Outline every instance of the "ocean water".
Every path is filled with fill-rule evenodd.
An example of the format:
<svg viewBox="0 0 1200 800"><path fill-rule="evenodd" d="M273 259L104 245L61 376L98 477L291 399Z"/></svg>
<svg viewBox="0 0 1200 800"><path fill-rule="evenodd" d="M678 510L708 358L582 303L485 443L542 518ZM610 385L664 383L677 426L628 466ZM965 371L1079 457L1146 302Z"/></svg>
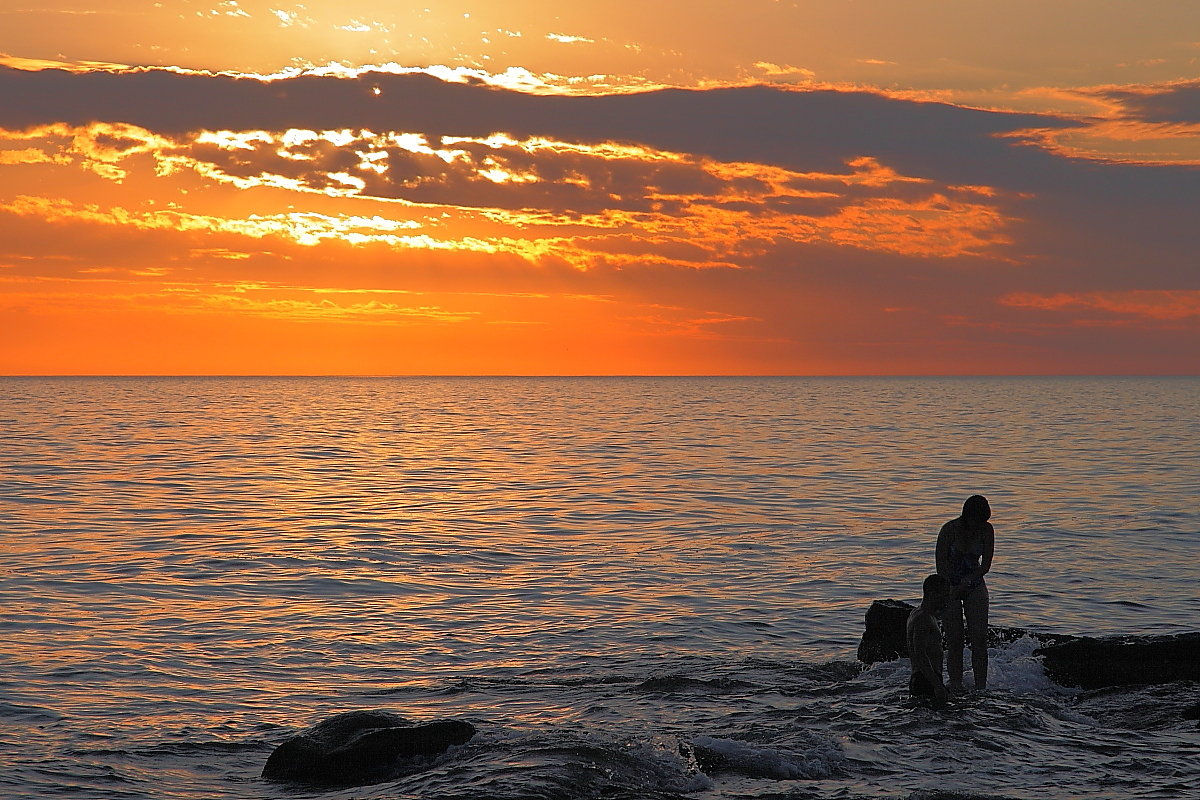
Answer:
<svg viewBox="0 0 1200 800"><path fill-rule="evenodd" d="M1183 378L827 379L775 378L327 378L5 378L0 391L0 797L97 799L472 798L1179 798L1200 797L1200 731L1177 712L1200 698L1196 683L1087 692L1051 684L1027 639L993 650L991 687L938 712L906 699L907 661L864 667L853 660L865 610L873 598L915 599L932 562L935 533L972 492L990 497L998 548L990 579L992 623L1067 634L1176 633L1200 629L1199 379ZM258 777L272 748L302 727L348 709L388 709L418 722L456 716L479 728L473 741L371 786L318 792ZM721 768L701 766L696 750L723 755Z"/></svg>

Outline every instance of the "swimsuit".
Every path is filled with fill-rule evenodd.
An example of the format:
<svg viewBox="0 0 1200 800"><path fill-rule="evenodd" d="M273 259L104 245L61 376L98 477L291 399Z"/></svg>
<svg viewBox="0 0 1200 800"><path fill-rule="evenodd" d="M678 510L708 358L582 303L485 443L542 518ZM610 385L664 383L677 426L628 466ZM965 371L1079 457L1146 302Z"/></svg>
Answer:
<svg viewBox="0 0 1200 800"><path fill-rule="evenodd" d="M981 555L972 553L959 549L953 541L949 547L947 562L949 583L953 586L958 586L966 575L970 574L979 568Z"/></svg>

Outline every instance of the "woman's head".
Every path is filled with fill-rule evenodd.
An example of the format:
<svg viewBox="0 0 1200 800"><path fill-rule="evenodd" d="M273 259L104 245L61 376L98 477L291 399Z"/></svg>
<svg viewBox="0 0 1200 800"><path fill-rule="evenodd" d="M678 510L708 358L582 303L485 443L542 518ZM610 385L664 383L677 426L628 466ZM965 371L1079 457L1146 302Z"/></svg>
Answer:
<svg viewBox="0 0 1200 800"><path fill-rule="evenodd" d="M962 518L969 522L985 522L991 517L991 511L990 506L986 498L980 495L973 495L964 502L962 513Z"/></svg>

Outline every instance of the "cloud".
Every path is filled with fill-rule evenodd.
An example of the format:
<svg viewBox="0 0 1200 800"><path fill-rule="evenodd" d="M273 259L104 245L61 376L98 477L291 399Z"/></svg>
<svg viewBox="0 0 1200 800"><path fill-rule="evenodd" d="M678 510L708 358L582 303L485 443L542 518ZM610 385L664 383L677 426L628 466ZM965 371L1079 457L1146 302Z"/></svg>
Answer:
<svg viewBox="0 0 1200 800"><path fill-rule="evenodd" d="M542 96L497 90L477 82L449 83L424 74L364 73L353 79L304 75L275 81L159 70L71 74L56 69L34 72L0 69L0 125L11 129L58 122L81 125L97 121L125 122L167 135L209 130L366 129L482 138L501 131L517 138L543 137L578 142L623 141L726 161L759 161L800 170L835 169L850 157L873 156L907 173L939 178L952 172L956 181L986 184L1013 167L1032 173L1043 159L995 136L1027 129L1071 126L1076 123L1044 116L979 111L934 103L918 103L867 92L795 91L769 87L742 87L706 90L665 90L635 94L588 96Z"/></svg>
<svg viewBox="0 0 1200 800"><path fill-rule="evenodd" d="M122 11L114 9L108 10L82 9L62 9L27 7L28 8L0 9L0 15L57 15L80 16L113 15L125 15L137 12Z"/></svg>
<svg viewBox="0 0 1200 800"><path fill-rule="evenodd" d="M402 324L408 322L432 322L451 323L467 321L479 315L478 311L450 311L437 306L408 306L371 299L361 302L340 302L326 298L317 300L282 298L269 296L264 299L255 298L254 294L271 291L272 287L242 289L238 294L222 294L207 292L194 298L197 312L215 311L227 313L250 314L294 320L336 321L362 323Z"/></svg>
<svg viewBox="0 0 1200 800"><path fill-rule="evenodd" d="M78 205L67 199L20 195L8 203L0 202L0 212L37 218L48 223L80 223L111 226L147 231L226 233L253 238L282 237L307 247L334 238L354 244L381 243L394 247L440 250L472 250L482 252L498 252L501 248L495 244L468 237L442 239L423 234L398 233L421 225L376 216L370 217L343 215L337 217L310 212L291 212L284 214L255 214L245 218L232 218L183 212L178 210L134 211L119 206L103 209L94 204Z"/></svg>
<svg viewBox="0 0 1200 800"><path fill-rule="evenodd" d="M770 78L797 78L806 80L815 78L816 73L809 69L785 64L782 65L771 62L759 61L754 64L755 67L763 72L764 76Z"/></svg>
<svg viewBox="0 0 1200 800"><path fill-rule="evenodd" d="M1200 318L1200 290L1188 290L1170 291L1153 291L1101 292L1079 293L1059 293L1051 295L1042 295L1027 293L1013 293L1000 299L1004 305L1048 311L1075 310L1095 310L1161 321L1170 321Z"/></svg>
<svg viewBox="0 0 1200 800"><path fill-rule="evenodd" d="M552 41L565 44L584 43L594 43L595 40L586 37L563 34L551 33L547 33L546 38Z"/></svg>
<svg viewBox="0 0 1200 800"><path fill-rule="evenodd" d="M32 164L43 163L68 163L70 159L60 156L53 156L38 148L12 149L0 150L0 165Z"/></svg>
<svg viewBox="0 0 1200 800"><path fill-rule="evenodd" d="M37 71L50 69L81 73L102 70L118 71L131 69L128 65L110 62L90 61L78 61L70 62L58 60L27 58L0 53L0 67L14 69L22 71Z"/></svg>
<svg viewBox="0 0 1200 800"><path fill-rule="evenodd" d="M1066 91L1044 91L1041 96L1057 96L1091 104L1090 108L1080 105L1080 125L1069 128L1030 130L1018 134L1052 152L1071 158L1143 165L1200 166L1200 82L1188 81L1163 84L1123 86L1106 86Z"/></svg>
<svg viewBox="0 0 1200 800"><path fill-rule="evenodd" d="M85 158L83 165L109 178L122 178L122 158L143 153L132 136L154 143L160 173L189 168L215 181L501 212L519 227L597 225L625 238L606 242L592 235L584 247L550 245L548 249L588 269L608 259L628 263L700 246L706 255L683 262L696 266L732 266L742 254L784 238L940 256L987 253L1007 243L1005 216L988 181L1001 170L974 170L980 150L1007 164L1007 176L1033 152L994 137L1029 125L1034 118L905 101L865 92L796 92L762 87L582 97L534 96L471 83L449 83L421 74L363 74L353 78L305 76L271 81L151 70L77 75L52 71L0 73L0 123L11 129L65 124L75 138L71 151ZM730 250L739 237L750 242Z"/></svg>
<svg viewBox="0 0 1200 800"><path fill-rule="evenodd" d="M452 83L421 73L362 73L265 79L159 70L77 72L0 70L0 271L6 294L32 308L85 294L98 316L107 296L198 318L212 315L309 324L423 326L460 330L504 329L505 343L524 353L534 340L517 329L548 329L561 341L604 329L624 343L671 340L731 343L727 362L747 371L944 371L974 356L1002 371L1084 348L1075 323L1113 324L1096 341L1137 367L1139 347L1158 346L1186 361L1178 330L1193 324L1199 193L1194 170L1182 166L1119 164L1069 156L1046 137L1080 134L1085 123L1053 116L985 111L870 92L754 86L593 96L540 95L501 89L464 74ZM672 364L665 352L643 363Z"/></svg>
<svg viewBox="0 0 1200 800"><path fill-rule="evenodd" d="M694 266L735 268L743 256L784 240L815 241L939 257L987 253L1008 242L1005 216L992 205L997 192L980 187L941 187L926 179L904 176L870 158L855 159L835 173L802 173L752 162L728 163L619 143L580 144L540 138L521 140L498 134L487 138L449 137L430 143L423 134L361 131L212 131L172 140L124 123L95 123L77 128L56 124L9 135L22 144L42 140L42 159L76 157L80 166L110 180L121 181L138 156L153 155L155 173L163 177L187 169L210 180L242 188L265 187L475 212L524 232L522 236L438 238L423 233L397 234L398 224L387 219L292 213L237 221L163 211L132 214L122 208L101 212L47 199L21 198L8 208L59 218L110 220L134 226L237 230L250 235L289 235L304 244L335 236L357 243L381 241L400 247L449 248L520 252L534 259L551 253L586 269L614 259L630 265L665 259Z"/></svg>
<svg viewBox="0 0 1200 800"><path fill-rule="evenodd" d="M1154 123L1173 123L1200 124L1200 80L1138 87L1108 87L1083 92L1104 98L1116 104L1122 118Z"/></svg>

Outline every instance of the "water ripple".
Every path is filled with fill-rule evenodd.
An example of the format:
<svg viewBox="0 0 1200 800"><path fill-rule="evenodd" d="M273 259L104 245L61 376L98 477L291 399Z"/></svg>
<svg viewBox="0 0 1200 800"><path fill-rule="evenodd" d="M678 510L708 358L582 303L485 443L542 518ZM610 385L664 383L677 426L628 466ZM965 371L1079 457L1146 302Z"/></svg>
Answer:
<svg viewBox="0 0 1200 800"><path fill-rule="evenodd" d="M1200 620L1195 564L1200 466L1193 454L1200 382L1193 379L177 379L0 379L0 664L0 747L18 758L0 783L4 796L236 798L287 796L255 779L268 746L290 728L354 704L394 700L416 715L464 714L490 724L482 747L395 787L344 796L676 797L771 796L750 772L784 774L832 741L844 747L844 775L812 773L799 797L892 796L936 790L1031 796L1051 786L1082 796L1175 798L1200 788L1180 759L1198 754L1170 716L1183 694L1071 698L1035 681L1027 652L997 663L998 695L963 710L963 765L940 746L946 720L897 703L904 676L849 663L867 604L876 597L915 598L940 526L972 492L988 494L996 513L997 557L991 578L994 622L1066 633L1182 632ZM714 780L683 755L697 740L723 752L742 772ZM961 771L994 760L970 781Z"/></svg>

